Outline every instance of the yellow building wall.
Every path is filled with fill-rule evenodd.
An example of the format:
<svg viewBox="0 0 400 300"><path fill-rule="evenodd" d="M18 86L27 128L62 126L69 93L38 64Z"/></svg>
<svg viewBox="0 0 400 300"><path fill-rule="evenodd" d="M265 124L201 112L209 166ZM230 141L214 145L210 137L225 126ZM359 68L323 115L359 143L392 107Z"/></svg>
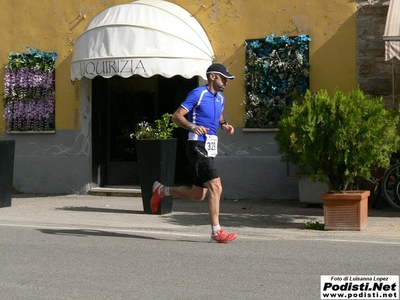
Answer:
<svg viewBox="0 0 400 300"><path fill-rule="evenodd" d="M244 40L249 39L263 38L271 34L292 36L302 34L311 36L310 49L310 90L315 91L321 89L326 89L331 92L337 87L345 91L357 88L356 69L356 1L340 0L323 1L319 0L294 0L290 1L266 0L176 0L171 2L177 4L191 13L204 28L211 42L218 62L223 62L236 77L229 85L225 92L227 102L225 111L233 125L243 126L243 116L245 108L241 104L244 99L244 67L245 63ZM0 0L0 25L2 29L2 39L0 45L0 62L4 67L7 63L9 52L27 52L26 47L57 53L56 68L56 129L79 129L79 84L73 86L70 81L70 64L75 41L80 35L90 20L101 10L114 5L132 1L107 0ZM0 93L4 93L4 86L0 83ZM4 115L4 108L1 104L0 115ZM0 128L4 128L4 121L1 117ZM4 68L0 72L0 78L4 78Z"/></svg>

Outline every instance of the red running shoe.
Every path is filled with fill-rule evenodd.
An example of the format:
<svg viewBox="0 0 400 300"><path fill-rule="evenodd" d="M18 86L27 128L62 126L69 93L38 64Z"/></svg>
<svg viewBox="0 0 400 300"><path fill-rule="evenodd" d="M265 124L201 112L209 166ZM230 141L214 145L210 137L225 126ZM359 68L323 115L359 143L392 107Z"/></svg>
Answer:
<svg viewBox="0 0 400 300"><path fill-rule="evenodd" d="M157 181L155 181L152 188L153 194L150 203L150 207L153 213L157 212L159 204L161 200L161 199L165 196L160 194L160 189L163 185Z"/></svg>
<svg viewBox="0 0 400 300"><path fill-rule="evenodd" d="M211 242L225 243L229 243L230 242L237 238L237 234L235 233L226 233L221 229L212 235L211 236Z"/></svg>

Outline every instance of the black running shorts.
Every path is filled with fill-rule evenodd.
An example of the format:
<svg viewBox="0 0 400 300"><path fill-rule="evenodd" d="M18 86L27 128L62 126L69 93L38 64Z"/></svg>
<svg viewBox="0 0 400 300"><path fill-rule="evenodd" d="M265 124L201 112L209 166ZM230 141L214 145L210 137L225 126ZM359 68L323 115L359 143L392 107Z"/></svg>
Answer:
<svg viewBox="0 0 400 300"><path fill-rule="evenodd" d="M193 178L193 184L200 187L205 187L204 183L219 177L217 170L215 166L214 159L213 157L208 157L205 148L205 142L199 141L187 141L187 155L189 162L193 168L194 175Z"/></svg>

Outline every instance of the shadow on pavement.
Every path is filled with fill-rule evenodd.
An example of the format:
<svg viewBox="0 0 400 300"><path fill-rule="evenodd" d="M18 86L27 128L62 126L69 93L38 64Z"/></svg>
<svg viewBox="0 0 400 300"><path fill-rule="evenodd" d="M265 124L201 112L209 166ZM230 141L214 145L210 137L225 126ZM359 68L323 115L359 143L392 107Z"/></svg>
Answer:
<svg viewBox="0 0 400 300"><path fill-rule="evenodd" d="M56 193L52 194L50 193L46 194L36 193L33 194L29 193L21 193L17 192L12 194L12 198L17 198L21 199L28 198L26 199L33 198L45 198L60 197L68 195L70 195L71 194L61 193Z"/></svg>
<svg viewBox="0 0 400 300"><path fill-rule="evenodd" d="M64 207L59 207L55 209L58 210L72 211L83 212L92 212L107 213L128 214L144 214L144 212L142 211L123 209L103 208L96 207L80 206L68 206Z"/></svg>
<svg viewBox="0 0 400 300"><path fill-rule="evenodd" d="M181 239L172 238L164 235L165 238L158 238L142 235L121 233L106 231L99 230L81 229L36 229L45 234L65 236L82 237L86 237L90 236L101 237L125 238L142 239L147 240L170 241L190 243L209 243L209 240L205 241L201 240Z"/></svg>
<svg viewBox="0 0 400 300"><path fill-rule="evenodd" d="M99 230L81 229L38 229L38 231L39 231L46 234L61 235L73 236L77 237L98 236L104 237L135 238L145 239L152 240L159 240L159 239L147 236L144 236L129 234L113 232Z"/></svg>
<svg viewBox="0 0 400 300"><path fill-rule="evenodd" d="M225 226L234 227L275 228L290 228L305 229L307 222L315 223L316 222L323 223L323 210L322 205L317 205L305 207L297 200L288 200L282 199L278 200L258 199L251 199L247 200L221 200L220 223ZM206 200L202 203L194 203L188 204L188 200L174 199L174 214L166 215L163 216L164 220L173 224L182 225L204 225L209 223ZM369 208L369 217L397 218L400 217L400 212L382 203L381 207L378 209Z"/></svg>
<svg viewBox="0 0 400 300"><path fill-rule="evenodd" d="M321 222L323 219L323 211L321 207L306 208L302 207L298 200L275 200L255 199L253 200L223 200L221 203L220 222L223 226L236 227L271 228L299 228L304 229L306 221L317 221ZM202 225L210 223L207 210L207 202L199 203L188 205L186 200L174 199L174 214L162 216L167 221L179 225Z"/></svg>

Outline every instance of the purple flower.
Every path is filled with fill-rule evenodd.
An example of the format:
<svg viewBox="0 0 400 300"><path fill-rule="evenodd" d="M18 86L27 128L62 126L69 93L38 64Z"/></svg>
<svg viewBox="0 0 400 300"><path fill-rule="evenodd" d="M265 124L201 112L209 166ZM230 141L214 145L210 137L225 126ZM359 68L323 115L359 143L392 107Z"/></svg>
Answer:
<svg viewBox="0 0 400 300"><path fill-rule="evenodd" d="M55 111L54 76L55 60L58 54L43 52L28 48L29 54L9 54L9 62L6 68L4 79L4 118L6 122L7 130L16 130L20 131L29 130L34 130L36 131L54 129Z"/></svg>

